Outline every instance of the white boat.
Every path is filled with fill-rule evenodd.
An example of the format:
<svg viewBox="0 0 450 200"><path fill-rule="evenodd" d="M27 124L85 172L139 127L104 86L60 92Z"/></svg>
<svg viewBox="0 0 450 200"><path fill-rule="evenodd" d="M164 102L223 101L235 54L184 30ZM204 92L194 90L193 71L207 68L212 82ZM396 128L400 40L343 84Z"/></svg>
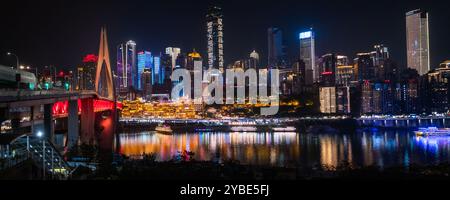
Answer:
<svg viewBox="0 0 450 200"><path fill-rule="evenodd" d="M274 127L271 129L275 132L295 132L296 130L296 128L292 126L289 126L285 127Z"/></svg>
<svg viewBox="0 0 450 200"><path fill-rule="evenodd" d="M436 127L430 127L426 128L419 128L419 130L414 132L418 136L450 136L450 128L442 128L440 129Z"/></svg>
<svg viewBox="0 0 450 200"><path fill-rule="evenodd" d="M158 125L155 129L155 130L157 133L166 134L172 134L173 131L172 130L170 126L166 125L163 125L162 124Z"/></svg>
<svg viewBox="0 0 450 200"><path fill-rule="evenodd" d="M252 126L233 126L235 127L231 127L231 131L236 132L256 132L257 130L257 128Z"/></svg>

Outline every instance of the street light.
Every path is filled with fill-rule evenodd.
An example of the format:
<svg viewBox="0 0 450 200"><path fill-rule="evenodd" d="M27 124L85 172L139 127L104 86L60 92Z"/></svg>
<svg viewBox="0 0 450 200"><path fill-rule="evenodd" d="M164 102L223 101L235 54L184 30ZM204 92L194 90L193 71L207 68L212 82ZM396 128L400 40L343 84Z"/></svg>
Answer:
<svg viewBox="0 0 450 200"><path fill-rule="evenodd" d="M10 56L14 56L16 59L16 69L19 69L19 59L17 55L13 53L9 52L7 52L7 55Z"/></svg>

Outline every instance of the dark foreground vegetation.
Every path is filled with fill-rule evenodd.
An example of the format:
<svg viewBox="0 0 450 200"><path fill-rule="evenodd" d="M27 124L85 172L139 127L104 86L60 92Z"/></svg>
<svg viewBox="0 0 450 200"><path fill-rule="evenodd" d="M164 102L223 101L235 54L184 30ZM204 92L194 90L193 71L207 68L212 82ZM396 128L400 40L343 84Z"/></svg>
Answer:
<svg viewBox="0 0 450 200"><path fill-rule="evenodd" d="M291 168L277 167L271 167L243 165L236 161L229 160L220 162L214 161L197 161L190 158L193 154L184 152L170 161L162 162L155 161L156 155L144 155L140 160L126 158L118 164L107 169L103 168L93 172L85 168L80 168L73 174L72 179L91 180L187 180L325 180L344 179L353 180L357 179L386 180L392 180L401 179L405 180L424 179L437 180L435 179L449 180L450 167L450 163L436 165L424 166L412 165L408 167L394 167L382 169L378 167L355 167L348 163L342 163L336 167L318 166L313 167L299 166Z"/></svg>

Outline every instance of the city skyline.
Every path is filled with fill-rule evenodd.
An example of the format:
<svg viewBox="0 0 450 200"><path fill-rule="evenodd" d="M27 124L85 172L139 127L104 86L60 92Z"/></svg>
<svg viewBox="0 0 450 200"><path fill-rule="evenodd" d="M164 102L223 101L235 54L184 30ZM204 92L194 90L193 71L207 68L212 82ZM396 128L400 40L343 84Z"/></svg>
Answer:
<svg viewBox="0 0 450 200"><path fill-rule="evenodd" d="M398 3L386 8L387 12L378 19L386 22L378 27L369 26L370 22L376 20L374 13L381 7L383 3L366 8L347 0L343 5L331 2L325 7L306 2L293 3L288 1L283 3L258 3L262 10L275 12L282 7L286 11L274 16L267 16L259 12L239 12L256 3L251 1L243 2L241 6L236 6L237 2L232 1L225 3L218 3L222 8L224 14L225 66L247 56L248 52L255 50L260 53L261 57L267 58L267 29L272 26L278 27L282 30L289 57L292 61L297 58L299 53L298 33L314 27L316 43L316 56L318 57L327 53L337 53L354 58L357 53L366 51L376 44L384 44L390 47L392 56L400 65L406 66L406 38L405 13L418 8L428 11L430 18L430 32L431 68L435 68L440 63L447 58L448 46L445 42L440 42L450 30L444 26L447 13L438 4L428 5L424 2L412 2L407 6ZM95 52L95 33L100 25L106 25L110 31L112 45L117 45L124 41L132 40L136 41L138 51L146 50L156 53L163 52L166 47L173 46L179 47L185 52L189 52L195 49L206 59L206 52L207 42L205 36L207 31L205 15L209 6L214 4L210 2L198 2L188 5L184 3L170 4L175 12L172 17L158 18L148 16L144 27L136 25L142 18L116 16L112 19L107 19L118 7L117 2L112 2L107 8L98 14L93 13L94 8L100 6L95 3L84 11L90 15L67 19L67 23L62 23L62 19L47 20L52 14L37 17L34 20L12 13L7 21L12 29L17 29L9 22L20 21L19 37L3 36L1 51L13 51L20 55L22 64L41 66L52 65L65 69L75 68L82 56L89 53ZM58 5L63 10L70 9L68 13L61 11L58 15L71 15L76 8L82 7L79 3L69 2ZM46 2L34 9L32 2L26 2L21 8L26 12L30 9L30 15L35 12L47 10ZM352 5L362 8L353 14L337 13L335 9L347 10ZM74 41L66 41L70 44L77 40L77 44L62 46L56 41L74 37ZM13 65L14 60L6 56L1 56L0 60L2 64ZM194 8L195 12L187 12L180 8L184 5ZM152 6L156 7L167 8L167 4L155 2ZM36 54L33 49L46 49L42 55ZM294 7L306 11L301 14L296 14ZM42 40L29 42L34 36ZM41 44L52 41L56 42L46 46ZM362 19L351 18L354 15L360 15ZM22 33L26 29L34 30L32 32ZM176 22L188 19L189 23ZM62 36L72 30L76 30L66 36ZM130 6L137 11L141 8ZM398 29L394 31L385 31L393 28ZM336 21L338 25L341 30L336 29ZM176 24L168 26L175 20ZM18 37L24 41L17 42ZM44 27L37 31L36 27ZM248 19L241 19L244 15ZM75 48L66 48L71 45ZM17 7L13 5L13 11ZM265 58L263 64L267 64ZM162 27L157 29L151 27ZM167 22L162 23L163 19Z"/></svg>
<svg viewBox="0 0 450 200"><path fill-rule="evenodd" d="M0 180L152 180L264 180L405 179L448 179L450 165L450 47L447 6L423 1L338 1L295 1L291 0L266 2L229 0L184 2L175 0L152 2L140 0L122 1L116 0L88 2L84 0L51 3L25 0L6 11L5 27L0 38ZM268 185L235 184L210 187L205 184L183 187L176 198L203 198L206 190L210 195L206 198L224 197L270 198Z"/></svg>

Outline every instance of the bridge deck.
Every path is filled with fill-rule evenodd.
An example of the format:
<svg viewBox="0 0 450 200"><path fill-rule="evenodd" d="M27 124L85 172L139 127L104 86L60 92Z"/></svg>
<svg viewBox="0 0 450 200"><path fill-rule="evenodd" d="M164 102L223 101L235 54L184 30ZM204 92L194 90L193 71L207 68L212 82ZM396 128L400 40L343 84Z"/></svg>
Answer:
<svg viewBox="0 0 450 200"><path fill-rule="evenodd" d="M98 97L97 93L94 91L75 91L55 90L51 90L47 91L43 90L41 91L0 91L0 108L9 107L20 107L37 105L48 104L63 101L73 100Z"/></svg>

